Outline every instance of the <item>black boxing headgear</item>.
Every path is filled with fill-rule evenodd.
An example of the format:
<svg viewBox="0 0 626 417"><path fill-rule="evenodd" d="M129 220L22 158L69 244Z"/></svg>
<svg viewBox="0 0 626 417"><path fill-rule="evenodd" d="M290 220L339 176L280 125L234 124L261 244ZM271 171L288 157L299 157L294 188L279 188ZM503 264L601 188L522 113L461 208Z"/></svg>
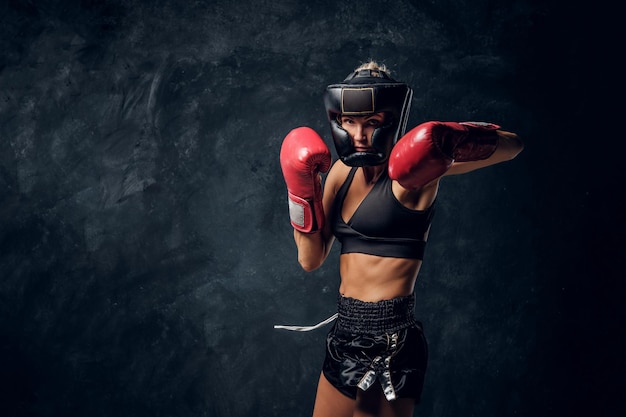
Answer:
<svg viewBox="0 0 626 417"><path fill-rule="evenodd" d="M345 164L351 166L372 166L384 163L388 158L391 150L397 141L405 132L413 93L411 88L406 84L393 79L383 71L366 69L356 71L350 74L342 83L329 85L326 90L324 100L332 135L338 155ZM382 111L385 115L383 123L373 131L371 141L375 152L356 152L352 139L348 133L341 125L340 117L344 115L351 116L368 116Z"/></svg>

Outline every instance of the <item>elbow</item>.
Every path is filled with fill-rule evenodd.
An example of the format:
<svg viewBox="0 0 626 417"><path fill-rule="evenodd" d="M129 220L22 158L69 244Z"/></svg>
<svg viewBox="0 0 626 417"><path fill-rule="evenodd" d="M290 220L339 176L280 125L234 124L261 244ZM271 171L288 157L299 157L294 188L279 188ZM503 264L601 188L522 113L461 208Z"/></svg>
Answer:
<svg viewBox="0 0 626 417"><path fill-rule="evenodd" d="M322 237L322 233L305 234L294 229L294 235L298 251L297 261L304 271L309 272L316 270L323 264L326 258L327 254L325 249L326 245Z"/></svg>
<svg viewBox="0 0 626 417"><path fill-rule="evenodd" d="M319 268L322 264L322 262L309 259L299 258L298 261L302 269L307 272L311 272L314 271Z"/></svg>
<svg viewBox="0 0 626 417"><path fill-rule="evenodd" d="M501 140L499 146L503 147L502 151L504 160L511 160L517 157L524 149L524 145L522 141L517 134L510 132L502 132Z"/></svg>
<svg viewBox="0 0 626 417"><path fill-rule="evenodd" d="M298 255L298 262L302 269L307 272L311 272L321 267L322 264L324 263L325 257L322 253L312 253L308 252L302 253L301 251Z"/></svg>
<svg viewBox="0 0 626 417"><path fill-rule="evenodd" d="M513 140L513 146L511 159L513 159L519 155L523 150L524 149L524 145L520 138L516 135L515 135L512 140Z"/></svg>

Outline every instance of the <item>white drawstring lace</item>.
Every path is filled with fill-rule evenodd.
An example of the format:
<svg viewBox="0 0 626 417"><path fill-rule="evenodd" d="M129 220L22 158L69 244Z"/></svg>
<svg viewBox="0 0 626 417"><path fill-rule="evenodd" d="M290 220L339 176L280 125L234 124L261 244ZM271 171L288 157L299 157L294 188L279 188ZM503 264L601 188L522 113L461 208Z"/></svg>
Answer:
<svg viewBox="0 0 626 417"><path fill-rule="evenodd" d="M315 325L311 326L301 326L279 325L274 325L274 329L281 329L285 330L294 331L304 332L314 330L319 328L333 321L338 317L338 313L335 314L321 322Z"/></svg>

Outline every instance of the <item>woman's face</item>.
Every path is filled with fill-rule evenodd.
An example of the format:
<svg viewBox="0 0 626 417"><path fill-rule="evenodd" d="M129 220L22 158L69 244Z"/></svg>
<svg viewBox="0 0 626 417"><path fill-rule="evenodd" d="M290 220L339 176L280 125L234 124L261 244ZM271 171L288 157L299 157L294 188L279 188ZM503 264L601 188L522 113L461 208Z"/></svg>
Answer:
<svg viewBox="0 0 626 417"><path fill-rule="evenodd" d="M374 130L380 126L384 121L384 113L377 113L367 116L350 116L342 115L340 119L342 128L349 134L353 141L353 144L357 152L368 152L372 151L371 140Z"/></svg>

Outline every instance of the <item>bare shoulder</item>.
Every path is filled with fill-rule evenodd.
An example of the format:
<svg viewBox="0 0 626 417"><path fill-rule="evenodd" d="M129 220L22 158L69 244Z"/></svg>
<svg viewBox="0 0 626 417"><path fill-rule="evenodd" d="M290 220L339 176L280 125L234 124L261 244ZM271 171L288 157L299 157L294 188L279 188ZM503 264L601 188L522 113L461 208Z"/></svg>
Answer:
<svg viewBox="0 0 626 417"><path fill-rule="evenodd" d="M341 160L337 160L333 165L330 170L326 177L325 184L325 189L332 191L332 195L336 194L338 190L343 183L347 177L351 167L344 164Z"/></svg>

